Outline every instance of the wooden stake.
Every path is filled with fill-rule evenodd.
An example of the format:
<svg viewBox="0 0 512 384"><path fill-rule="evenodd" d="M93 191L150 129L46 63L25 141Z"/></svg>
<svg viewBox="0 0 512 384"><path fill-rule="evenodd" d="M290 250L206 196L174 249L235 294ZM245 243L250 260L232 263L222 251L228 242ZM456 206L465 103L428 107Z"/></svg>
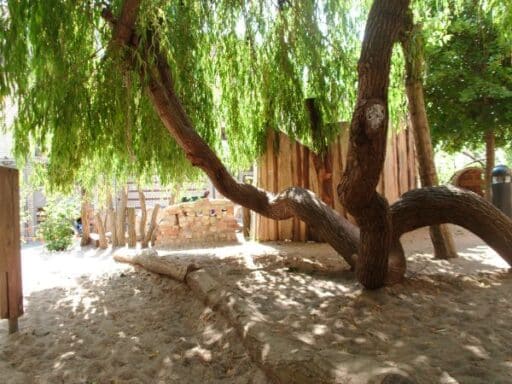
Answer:
<svg viewBox="0 0 512 384"><path fill-rule="evenodd" d="M137 243L135 223L135 208L129 207L131 208L127 208L128 226L128 247L131 248L135 248Z"/></svg>

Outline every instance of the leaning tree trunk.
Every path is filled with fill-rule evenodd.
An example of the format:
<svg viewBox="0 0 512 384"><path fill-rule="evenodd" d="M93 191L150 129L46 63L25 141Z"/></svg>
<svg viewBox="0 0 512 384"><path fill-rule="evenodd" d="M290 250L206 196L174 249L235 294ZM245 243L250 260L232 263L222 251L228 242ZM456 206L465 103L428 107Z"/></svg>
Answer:
<svg viewBox="0 0 512 384"><path fill-rule="evenodd" d="M407 19L405 33L402 34L401 42L405 58L406 78L406 92L408 100L408 110L410 125L412 129L416 149L420 179L422 187L429 187L438 185L438 180L435 165L429 125L424 101L423 80L423 67L424 63L423 50L423 42L421 36L421 26L413 24L412 13ZM430 235L434 248L435 257L441 259L447 259L457 257L457 253L455 247L452 235L447 225L436 225L430 227Z"/></svg>
<svg viewBox="0 0 512 384"><path fill-rule="evenodd" d="M359 281L367 288L379 288L386 283L389 253L391 248L392 230L388 201L378 194L375 189L379 180L385 158L386 143L389 119L387 102L392 49L403 27L404 18L409 4L408 0L383 1L375 0L368 17L358 69L359 80L357 101L351 123L346 168L338 192L342 204L357 221L361 232L359 252L357 260L356 273Z"/></svg>
<svg viewBox="0 0 512 384"><path fill-rule="evenodd" d="M485 197L488 201L492 201L492 171L495 165L495 135L493 130L489 129L485 134L486 154L486 163L484 180L485 186Z"/></svg>
<svg viewBox="0 0 512 384"><path fill-rule="evenodd" d="M359 85L358 100L351 127L348 172L338 191L342 199L361 225L361 237L357 228L338 214L309 191L302 188L293 187L274 195L250 185L237 182L229 173L217 156L197 133L175 93L170 69L157 39L139 39L133 31L141 0L125 0L118 19L106 8L102 16L115 27L110 51L124 56L130 66L140 62L131 58L128 53L135 47L145 63L142 71L148 94L163 124L184 152L191 164L203 170L221 194L232 201L271 219L280 220L296 217L315 227L320 236L334 248L352 267L356 267L360 281L367 287L376 288L387 282L399 280L404 275L405 259L398 239L403 232L423 226L452 222L474 230L512 265L510 254L512 247L512 221L491 205L468 192L455 189L446 194L447 187L432 187L407 193L389 209L388 203L375 192L384 157L387 122L387 93L391 51L408 4L406 0L376 0L369 17L359 67ZM455 217L459 207L467 213L464 223ZM487 204L482 212L471 210L471 205ZM489 229L481 228L493 222L497 225ZM151 46L137 46L148 41ZM447 199L436 199L440 193ZM486 217L479 216L483 211Z"/></svg>
<svg viewBox="0 0 512 384"><path fill-rule="evenodd" d="M126 189L127 188L123 187L121 193L120 201L117 209L116 218L116 227L117 241L119 246L125 246L126 242L125 232L126 220L127 193Z"/></svg>

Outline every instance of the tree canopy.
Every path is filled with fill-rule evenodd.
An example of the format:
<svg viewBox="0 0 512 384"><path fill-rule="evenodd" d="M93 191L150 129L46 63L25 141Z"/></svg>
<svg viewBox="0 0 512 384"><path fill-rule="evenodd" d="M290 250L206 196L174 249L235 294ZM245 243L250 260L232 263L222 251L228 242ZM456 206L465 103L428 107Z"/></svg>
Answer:
<svg viewBox="0 0 512 384"><path fill-rule="evenodd" d="M355 100L356 64L364 15L364 4L353 1L281 1L245 2L221 1L209 2L188 0L175 2L161 1L143 1L136 27L142 39L158 40L170 63L176 91L200 135L233 167L247 167L262 151L268 129L278 129L316 149L326 144L312 138L304 104L306 97L316 97L326 122L348 120ZM48 174L55 185L71 184L80 175L109 174L141 176L156 173L166 182L196 175L181 151L162 126L144 90L143 61L137 63L137 71L132 70L116 55L112 54L111 30L103 14L106 4L115 16L123 2L53 0L11 0L0 2L0 94L13 98L18 109L14 127L16 153L21 159L28 154L33 142L48 155ZM337 125L324 124L320 141L328 141L336 132Z"/></svg>
<svg viewBox="0 0 512 384"><path fill-rule="evenodd" d="M467 147L477 147L482 145L484 133L491 130L495 133L498 144L505 144L512 136L512 50L507 36L510 32L510 23L507 28L503 23L510 18L510 3L507 13L503 5L486 6L481 2L463 1L459 8L453 4L445 10L444 28L435 33L436 38L430 38L427 47L427 66L426 91L429 117L431 122L433 138L445 148L452 151Z"/></svg>

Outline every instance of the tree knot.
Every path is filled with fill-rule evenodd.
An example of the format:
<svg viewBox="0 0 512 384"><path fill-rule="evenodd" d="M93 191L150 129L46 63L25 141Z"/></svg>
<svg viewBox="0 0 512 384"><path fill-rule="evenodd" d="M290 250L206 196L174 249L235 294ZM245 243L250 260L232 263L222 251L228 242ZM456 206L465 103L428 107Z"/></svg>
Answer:
<svg viewBox="0 0 512 384"><path fill-rule="evenodd" d="M366 129L365 130L368 137L372 137L379 133L380 128L385 120L386 116L386 108L384 103L379 100L368 100L365 106L364 115Z"/></svg>

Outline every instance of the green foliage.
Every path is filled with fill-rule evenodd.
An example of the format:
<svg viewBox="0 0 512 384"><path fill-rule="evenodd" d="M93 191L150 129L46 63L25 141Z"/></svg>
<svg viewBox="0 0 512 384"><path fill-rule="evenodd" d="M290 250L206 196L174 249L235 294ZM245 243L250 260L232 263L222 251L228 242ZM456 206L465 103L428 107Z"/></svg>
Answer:
<svg viewBox="0 0 512 384"><path fill-rule="evenodd" d="M426 87L427 107L434 140L448 150L455 151L465 147L477 147L482 144L484 132L490 129L494 130L498 145L502 145L512 137L512 76L511 47L503 38L506 29L495 20L496 8L484 8L482 4L472 1L462 1L459 7L454 2L445 10L444 19L440 23L442 30L434 30L427 46L427 70ZM507 9L512 10L510 3Z"/></svg>
<svg viewBox="0 0 512 384"><path fill-rule="evenodd" d="M72 198L57 195L48 199L47 204L44 210L46 217L43 223L41 223L39 230L39 235L43 238L46 248L51 251L64 251L72 245L74 235L73 226L73 222L79 215L78 202Z"/></svg>
<svg viewBox="0 0 512 384"><path fill-rule="evenodd" d="M322 148L338 133L339 125L333 123L350 120L357 91L357 63L369 1L339 0L238 1L226 0L211 1L195 0L172 1L153 0L142 2L137 28L142 45L150 45L157 38L169 60L177 93L199 134L220 154L227 165L234 170L246 168L263 152L267 131L279 129L316 150ZM162 125L145 92L146 81L139 75L145 71L144 52L121 52L110 46L111 28L100 16L104 6L109 4L114 15L118 15L122 1L30 0L7 0L0 2L0 96L8 95L15 100L19 111L14 127L17 157L20 161L30 153L31 143L35 143L48 157L47 172L52 186L68 187L77 182L88 188L104 179L143 178L157 174L163 184L197 178L198 174L189 164L181 150ZM393 58L392 90L389 99L392 121L396 124L401 119L405 105L403 93L403 59L398 51ZM325 123L322 134L312 137L303 100L316 97ZM132 54L137 68L128 68L122 59L123 54Z"/></svg>

